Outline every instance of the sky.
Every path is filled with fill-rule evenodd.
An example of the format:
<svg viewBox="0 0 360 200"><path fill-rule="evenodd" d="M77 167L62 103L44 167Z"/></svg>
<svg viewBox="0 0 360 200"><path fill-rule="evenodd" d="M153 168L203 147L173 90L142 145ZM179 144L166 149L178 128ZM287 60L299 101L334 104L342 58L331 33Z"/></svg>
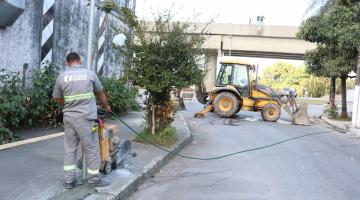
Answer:
<svg viewBox="0 0 360 200"><path fill-rule="evenodd" d="M178 19L186 19L191 18L197 14L200 14L199 21L206 22L215 18L215 22L224 23L245 24L249 24L249 18L256 19L256 16L265 16L265 25L285 25L296 26L300 25L307 7L310 0L220 0L161 0L137 0L136 5L136 11L138 16L142 19L152 20L153 13L172 8L171 10L175 12Z"/></svg>
<svg viewBox="0 0 360 200"><path fill-rule="evenodd" d="M304 19L304 15L309 3L312 0L219 0L149 0L136 0L136 14L140 19L149 20L153 20L154 13L158 13L165 10L170 10L174 12L177 20L193 21L200 22L208 22L213 18L215 23L249 24L249 19L256 20L256 16L264 16L265 18L264 25L271 25L294 26L299 26ZM255 64L259 64L259 71L263 71L263 69L279 61L283 61L285 60L272 59L246 58L246 60ZM304 65L303 61L286 60L284 61L300 66Z"/></svg>

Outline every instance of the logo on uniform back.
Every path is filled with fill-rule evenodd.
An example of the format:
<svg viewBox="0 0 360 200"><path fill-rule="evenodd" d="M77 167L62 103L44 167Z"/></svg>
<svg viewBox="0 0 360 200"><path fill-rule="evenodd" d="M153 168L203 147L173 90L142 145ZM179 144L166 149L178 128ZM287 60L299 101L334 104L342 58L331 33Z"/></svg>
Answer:
<svg viewBox="0 0 360 200"><path fill-rule="evenodd" d="M66 75L64 76L64 80L66 83L74 81L83 81L88 79L87 75L82 74L80 75Z"/></svg>

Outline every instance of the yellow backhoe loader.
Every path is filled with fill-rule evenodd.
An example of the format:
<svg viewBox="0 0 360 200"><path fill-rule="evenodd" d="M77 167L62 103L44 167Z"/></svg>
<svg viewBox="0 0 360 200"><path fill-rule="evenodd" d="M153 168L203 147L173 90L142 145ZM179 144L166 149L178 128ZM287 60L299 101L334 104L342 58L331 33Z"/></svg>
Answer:
<svg viewBox="0 0 360 200"><path fill-rule="evenodd" d="M257 83L257 74L255 80L250 80L250 70L257 71L256 67L250 63L239 59L231 58L224 58L221 65L216 81L215 86L210 92L206 92L206 90L198 90L196 97L200 103L206 104L204 108L199 112L195 114L195 117L202 118L208 111L213 111L221 117L227 118L233 116L241 110L248 111L261 112L262 119L265 121L274 122L279 119L281 112L281 106L289 114L294 124L309 125L309 119L306 105L298 105L295 101L294 95L290 94L284 97L280 97L275 91L268 87Z"/></svg>

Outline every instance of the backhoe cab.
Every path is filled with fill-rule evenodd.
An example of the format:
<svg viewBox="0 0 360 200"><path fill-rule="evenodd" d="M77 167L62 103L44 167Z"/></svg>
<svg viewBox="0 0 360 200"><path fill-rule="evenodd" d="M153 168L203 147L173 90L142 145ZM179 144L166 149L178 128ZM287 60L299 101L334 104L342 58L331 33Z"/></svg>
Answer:
<svg viewBox="0 0 360 200"><path fill-rule="evenodd" d="M303 111L305 107L299 107L298 107L294 99L290 96L291 100L282 101L272 89L263 85L257 84L257 77L251 82L249 72L257 69L254 65L238 59L228 59L221 62L221 66L216 81L215 86L209 93L197 92L198 101L207 105L201 111L195 114L195 117L203 117L208 112L213 110L222 117L226 118L231 117L241 110L248 111L261 112L262 119L265 121L275 122L279 119L281 112L281 106L285 106L289 109L285 109L293 119L294 124L295 122L295 114L299 115L298 112L300 108L302 109L302 119L300 124L307 125L309 124L307 113ZM290 110L289 106L295 108Z"/></svg>

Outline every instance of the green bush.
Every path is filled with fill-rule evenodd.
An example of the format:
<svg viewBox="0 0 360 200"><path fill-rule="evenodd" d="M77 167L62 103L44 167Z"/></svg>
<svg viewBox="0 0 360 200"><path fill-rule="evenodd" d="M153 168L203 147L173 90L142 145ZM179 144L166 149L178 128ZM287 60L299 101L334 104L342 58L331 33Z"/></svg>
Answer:
<svg viewBox="0 0 360 200"><path fill-rule="evenodd" d="M54 64L46 63L42 69L37 69L33 71L32 86L24 90L22 86L23 82L18 73L9 71L4 69L0 69L0 144L11 142L17 137L13 132L17 128L26 126L39 127L53 127L62 123L62 112L61 107L52 99L52 92L58 75L59 69ZM128 86L126 80L113 78L101 78L109 102L114 112L121 113L128 111L130 109L137 109L140 107L135 100L137 94L137 90L134 87Z"/></svg>
<svg viewBox="0 0 360 200"><path fill-rule="evenodd" d="M35 126L55 126L60 124L62 120L62 113L61 108L53 99L52 94L55 83L58 75L59 70L57 66L47 62L43 69L36 69L34 72L34 77L32 81L32 87L28 90L27 106L29 112L28 115L28 124Z"/></svg>
<svg viewBox="0 0 360 200"><path fill-rule="evenodd" d="M20 77L19 73L13 72L3 69L0 70L0 90L1 94L0 99L0 144L11 142L17 136L12 132L17 128L24 126L54 126L60 123L62 118L61 109L52 99L52 92L58 73L58 69L54 64L47 63L43 69L34 69L32 83L31 87L24 89L22 85L23 81Z"/></svg>
<svg viewBox="0 0 360 200"><path fill-rule="evenodd" d="M108 100L113 112L119 113L123 113L128 111L130 109L134 110L138 110L139 106L135 99L137 95L137 89L133 87L128 85L126 80L124 79L118 79L114 77L107 78L105 77L100 77L100 79L104 88L104 90L107 96Z"/></svg>
<svg viewBox="0 0 360 200"><path fill-rule="evenodd" d="M22 81L20 77L19 79L19 74L14 72L8 71L4 69L0 69L0 94L1 92L0 99L0 144L6 143L12 140L16 137L12 132L11 129L19 127L27 115L28 111L25 105L26 98L26 94L22 88Z"/></svg>
<svg viewBox="0 0 360 200"><path fill-rule="evenodd" d="M332 108L330 106L326 106L324 112L325 116L326 114L328 118L333 119L337 119L338 117L339 108L340 107L336 106Z"/></svg>

